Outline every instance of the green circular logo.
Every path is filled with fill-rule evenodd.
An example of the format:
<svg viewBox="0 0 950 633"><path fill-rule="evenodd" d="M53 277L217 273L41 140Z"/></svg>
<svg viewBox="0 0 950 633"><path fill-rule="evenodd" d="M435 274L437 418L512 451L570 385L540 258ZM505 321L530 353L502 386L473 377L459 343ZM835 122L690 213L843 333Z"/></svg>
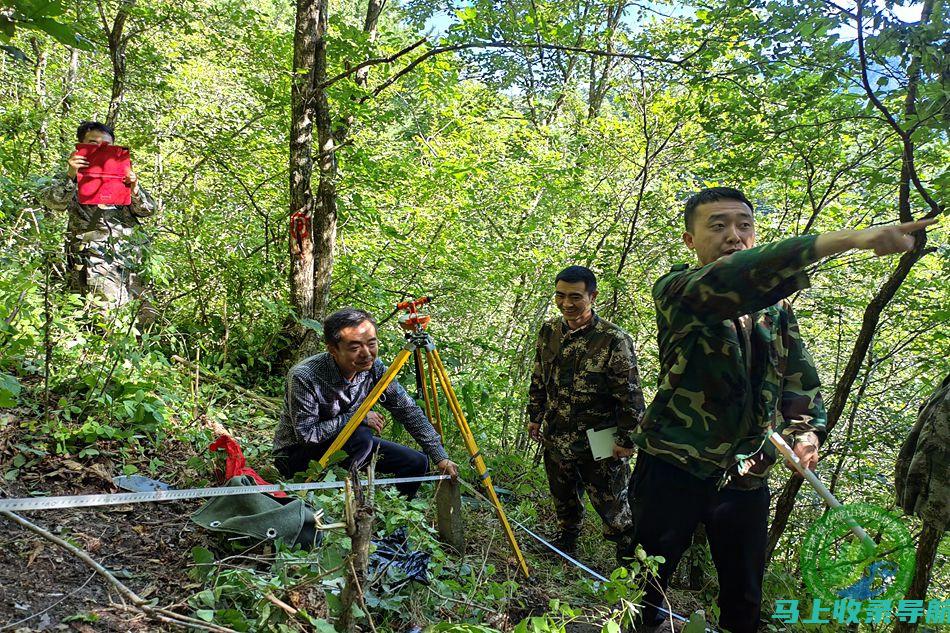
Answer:
<svg viewBox="0 0 950 633"><path fill-rule="evenodd" d="M800 563L806 585L816 598L831 601L846 598L859 601L902 599L913 577L915 562L915 554L912 540L905 526L899 519L880 507L856 502L830 510L809 528L800 551Z"/></svg>

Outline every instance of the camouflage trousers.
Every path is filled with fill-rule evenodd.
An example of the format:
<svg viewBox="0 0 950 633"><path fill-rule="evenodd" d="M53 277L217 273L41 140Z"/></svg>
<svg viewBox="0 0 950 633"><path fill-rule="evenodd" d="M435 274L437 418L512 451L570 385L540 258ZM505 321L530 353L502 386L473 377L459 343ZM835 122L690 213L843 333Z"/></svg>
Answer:
<svg viewBox="0 0 950 633"><path fill-rule="evenodd" d="M86 296L93 296L112 308L121 307L136 299L141 301L138 317L139 325L147 325L155 321L155 311L145 295L145 289L140 276L120 261L111 261L94 254L69 252L67 259L69 266L68 284L71 291Z"/></svg>
<svg viewBox="0 0 950 633"><path fill-rule="evenodd" d="M627 459L607 459L596 461L589 455L579 455L548 446L544 449L543 461L560 528L563 533L576 535L580 533L585 513L583 494L586 490L594 508L603 521L603 534L606 539L616 542L621 541L632 525L627 493L630 470Z"/></svg>

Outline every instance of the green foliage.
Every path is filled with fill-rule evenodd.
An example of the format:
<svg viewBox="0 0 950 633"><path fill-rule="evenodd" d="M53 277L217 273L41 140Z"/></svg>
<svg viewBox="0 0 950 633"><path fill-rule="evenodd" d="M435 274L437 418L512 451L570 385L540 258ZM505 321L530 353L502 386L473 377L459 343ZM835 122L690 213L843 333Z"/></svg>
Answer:
<svg viewBox="0 0 950 633"><path fill-rule="evenodd" d="M461 6L413 0L385 7L375 38L364 32L365 2L332 5L326 43L331 76L365 59L393 57L433 28L439 33L398 59L370 66L365 87L348 78L327 88L332 125L347 128L346 142L335 151L338 230L329 308L357 305L383 317L403 297L432 294L432 332L495 480L514 494L511 512L534 526L551 520L542 480L523 429L525 393L540 322L555 315L550 296L554 274L566 264L587 264L599 276L598 312L629 330L637 345L642 381L649 400L658 372L651 284L673 264L693 259L682 244L680 210L685 196L703 185L739 183L756 204L759 240L893 222L898 216L903 144L864 88L853 19L827 2L732 1L709 5L473 1ZM107 113L114 76L102 20L94 3L8 2L0 12L0 39L17 61L0 66L0 173L0 424L24 433L2 475L12 481L52 452L91 461L117 457L126 472L165 470L169 443L196 447L181 476L210 480L204 423L212 420L238 430L249 461L266 466L277 410L206 378L206 372L279 400L290 355L285 327L296 319L289 301L287 149L294 16L291 2L206 0L191 3L139 0L129 12L125 94L116 139L130 148L141 183L163 202L163 213L142 222L153 241L144 269L159 321L141 332L130 310L111 313L65 291L65 216L40 208L35 193L65 162L78 121ZM886 308L819 471L841 499L893 504L892 460L921 399L942 379L950 347L946 332L950 259L946 221L929 232L928 248ZM894 4L866 5L866 64L872 93L911 136L919 184L912 182L906 211L917 218L944 203L948 188L946 3L935 3L927 25ZM203 584L191 602L198 617L237 629L326 627L333 614L308 612L295 622L266 598L305 583L332 607L341 576L335 571L348 544L337 535L318 553L278 551L265 569L232 568L226 551L196 550L193 574ZM826 402L845 368L869 302L893 272L897 259L846 255L817 265L811 289L793 299L803 334L822 374ZM497 560L481 568L443 553L428 529L418 528L412 539L435 553L433 589L373 590L369 608L380 625L447 619L485 628L484 613L523 600ZM558 568L544 569L567 595L529 605L521 630L556 630L581 612L621 627L650 563L640 558L603 587L573 583ZM807 490L769 568L767 599L796 596L797 543L822 506ZM511 48L468 48L429 57L374 98L373 89L434 47L488 41L520 44ZM384 497L380 528L421 520L423 509ZM390 322L380 329L381 359L390 360L404 339ZM465 455L442 402L449 452ZM634 53L634 59L585 55L576 47ZM174 354L199 363L199 377L170 361ZM473 596L485 609L454 604L444 597ZM937 567L934 584L946 589L948 574ZM904 107L914 77L915 111ZM110 21L120 4L102 2ZM298 321L319 333L319 319ZM709 605L714 586L699 597ZM393 428L391 438L412 441Z"/></svg>
<svg viewBox="0 0 950 633"><path fill-rule="evenodd" d="M0 407L12 407L16 406L19 394L21 390L21 386L16 377L6 374L0 373Z"/></svg>
<svg viewBox="0 0 950 633"><path fill-rule="evenodd" d="M93 45L72 27L62 20L66 9L65 3L60 0L9 0L0 6L0 41L9 42L16 33L17 28L37 31L45 33L64 45L90 51ZM19 61L27 61L26 55L16 47L2 46L3 50Z"/></svg>

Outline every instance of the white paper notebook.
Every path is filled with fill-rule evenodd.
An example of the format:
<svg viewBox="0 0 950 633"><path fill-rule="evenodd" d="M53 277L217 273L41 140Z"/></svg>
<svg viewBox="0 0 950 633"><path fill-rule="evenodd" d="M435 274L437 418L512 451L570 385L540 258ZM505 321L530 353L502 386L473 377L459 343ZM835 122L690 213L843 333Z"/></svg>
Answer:
<svg viewBox="0 0 950 633"><path fill-rule="evenodd" d="M617 427L611 427L603 430L596 431L592 429L587 430L588 439L594 460L600 460L612 457L615 440L618 431Z"/></svg>

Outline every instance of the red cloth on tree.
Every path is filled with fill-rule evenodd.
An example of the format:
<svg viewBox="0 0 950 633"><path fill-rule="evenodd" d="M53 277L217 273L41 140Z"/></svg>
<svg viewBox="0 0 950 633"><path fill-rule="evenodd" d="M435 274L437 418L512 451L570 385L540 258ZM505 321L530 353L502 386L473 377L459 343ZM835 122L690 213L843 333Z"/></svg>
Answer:
<svg viewBox="0 0 950 633"><path fill-rule="evenodd" d="M221 435L213 443L209 445L208 449L213 452L224 449L227 455L225 469L225 481L229 480L234 477L239 476L246 475L250 477L259 485L271 485L266 481L248 465L240 447L234 438L228 435ZM276 497L287 497L286 493L278 491L279 492L268 493Z"/></svg>

